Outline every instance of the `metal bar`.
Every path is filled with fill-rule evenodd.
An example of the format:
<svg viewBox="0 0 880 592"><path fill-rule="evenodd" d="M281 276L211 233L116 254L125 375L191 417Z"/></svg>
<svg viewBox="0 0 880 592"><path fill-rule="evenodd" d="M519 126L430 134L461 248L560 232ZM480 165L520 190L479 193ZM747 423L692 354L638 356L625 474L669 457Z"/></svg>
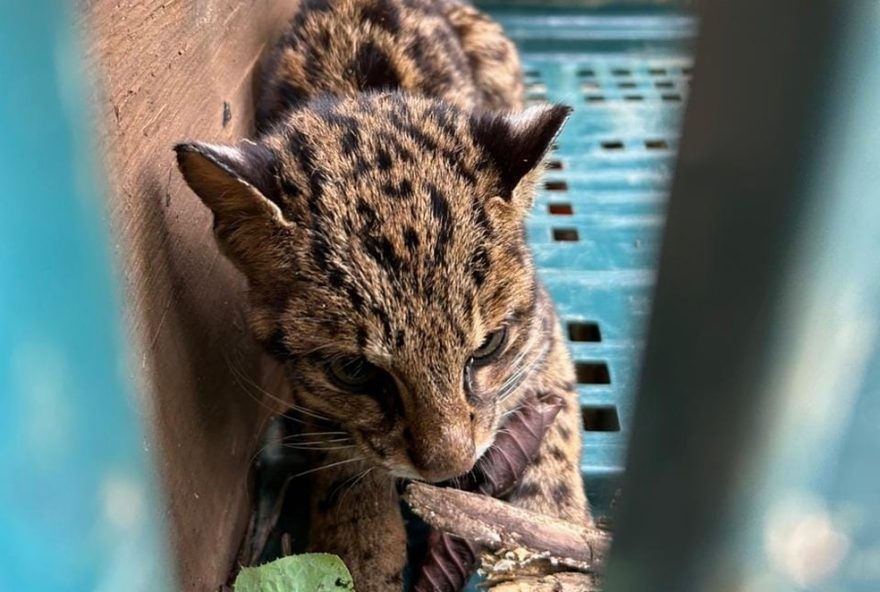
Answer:
<svg viewBox="0 0 880 592"><path fill-rule="evenodd" d="M85 108L80 57L72 23L71 4L62 0L33 0L5 4L0 22L0 198L0 524L0 591L75 592L163 591L171 588L157 498L133 388L125 378L126 349L122 343L121 315L112 280L101 192L94 176L95 162L84 129L91 116Z"/></svg>
<svg viewBox="0 0 880 592"><path fill-rule="evenodd" d="M607 592L736 590L784 592L791 590L876 590L880 575L876 559L880 543L880 478L876 469L864 474L880 425L880 203L880 129L876 121L880 95L880 13L874 1L703 2L695 74L671 200L624 489L606 586ZM835 484L845 475L847 492Z"/></svg>

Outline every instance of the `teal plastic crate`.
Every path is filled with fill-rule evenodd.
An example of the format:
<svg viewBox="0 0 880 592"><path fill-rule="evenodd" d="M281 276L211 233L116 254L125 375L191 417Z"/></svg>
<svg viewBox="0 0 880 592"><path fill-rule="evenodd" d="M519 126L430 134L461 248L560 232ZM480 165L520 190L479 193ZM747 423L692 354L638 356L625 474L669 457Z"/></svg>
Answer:
<svg viewBox="0 0 880 592"><path fill-rule="evenodd" d="M545 180L528 223L528 232L541 278L551 292L563 322L575 363L585 427L582 467L587 491L597 515L607 515L622 473L624 454L631 424L636 384L665 210L665 200L673 172L683 107L687 98L691 74L690 46L696 29L694 19L683 12L657 9L489 9L521 49L529 103L562 102L575 109L552 151Z"/></svg>

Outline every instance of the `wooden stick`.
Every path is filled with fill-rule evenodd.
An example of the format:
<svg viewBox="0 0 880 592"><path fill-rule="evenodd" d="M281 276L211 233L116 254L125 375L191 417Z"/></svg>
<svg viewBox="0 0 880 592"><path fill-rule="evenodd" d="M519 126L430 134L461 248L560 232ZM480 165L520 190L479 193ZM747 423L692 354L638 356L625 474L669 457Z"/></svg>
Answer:
<svg viewBox="0 0 880 592"><path fill-rule="evenodd" d="M409 485L403 496L417 514L431 526L479 544L495 551L522 548L547 558L550 563L585 572L595 572L604 561L611 539L606 531L572 524L547 516L528 511L487 496L449 488L442 488L418 482Z"/></svg>

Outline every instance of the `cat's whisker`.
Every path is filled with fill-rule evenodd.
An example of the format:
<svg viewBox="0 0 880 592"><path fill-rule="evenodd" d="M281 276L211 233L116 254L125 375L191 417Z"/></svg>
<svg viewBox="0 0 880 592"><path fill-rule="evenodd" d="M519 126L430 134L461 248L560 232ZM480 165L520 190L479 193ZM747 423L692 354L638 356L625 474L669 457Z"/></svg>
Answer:
<svg viewBox="0 0 880 592"><path fill-rule="evenodd" d="M360 473L356 473L338 484L330 493L327 497L332 499L336 494L341 489L358 478L359 474ZM337 511L340 504L341 506L341 501L337 506Z"/></svg>
<svg viewBox="0 0 880 592"><path fill-rule="evenodd" d="M307 441L299 441L291 442L285 438L280 441L286 445L295 446L315 446L327 444L336 444L347 443L352 444L355 442L350 438L338 438L334 439L319 440Z"/></svg>
<svg viewBox="0 0 880 592"><path fill-rule="evenodd" d="M341 497L339 502L339 506L342 506L346 496L357 486L359 482L363 480L375 467L371 467L366 469L358 475L356 477L354 481L349 485L343 493Z"/></svg>
<svg viewBox="0 0 880 592"><path fill-rule="evenodd" d="M288 410L293 409L305 415L324 421L331 421L330 419L320 415L302 407L291 401L286 401L264 389L254 381L245 375L244 379L248 381L253 388L270 399L286 407Z"/></svg>
<svg viewBox="0 0 880 592"><path fill-rule="evenodd" d="M291 401L286 401L274 394L266 390L258 384L242 370L230 364L230 367L239 378L249 384L254 390L287 409L284 415L288 414L290 410L294 410L304 415L320 420L332 423L331 419L300 406ZM279 410L266 406L276 412Z"/></svg>
<svg viewBox="0 0 880 592"><path fill-rule="evenodd" d="M301 446L289 444L283 444L282 447L286 449L309 451L320 451L320 452L341 450L355 448L355 444L336 446Z"/></svg>
<svg viewBox="0 0 880 592"><path fill-rule="evenodd" d="M340 431L327 431L323 432L304 432L285 436L285 439L290 438L299 438L319 436L349 436L348 432Z"/></svg>
<svg viewBox="0 0 880 592"><path fill-rule="evenodd" d="M530 350L528 346L531 344L527 343L521 351L517 355L511 363L510 366L517 369L506 379L499 391L500 392L504 391L515 380L517 380L518 374L522 368L521 363Z"/></svg>
<svg viewBox="0 0 880 592"><path fill-rule="evenodd" d="M360 462L366 459L362 456L349 459L346 459L318 467L313 468L303 471L292 476L291 479L300 477L305 475L324 470L345 464L356 462Z"/></svg>
<svg viewBox="0 0 880 592"><path fill-rule="evenodd" d="M281 437L280 442L286 442L294 444L301 444L306 445L324 442L334 443L347 442L354 442L354 439L350 435L326 436L303 438L296 434Z"/></svg>
<svg viewBox="0 0 880 592"><path fill-rule="evenodd" d="M318 420L331 423L333 422L333 420L298 405L290 404L288 410L285 414L286 415L291 411L295 411L299 413Z"/></svg>
<svg viewBox="0 0 880 592"><path fill-rule="evenodd" d="M519 386L521 386L523 378L531 374L538 364L543 363L550 348L550 343L546 342L536 356L528 365L520 366L505 383L506 386L502 387L496 400L501 403L515 393Z"/></svg>
<svg viewBox="0 0 880 592"><path fill-rule="evenodd" d="M279 404L282 409L288 409L297 406L291 402L284 400L263 388L241 368L234 364L228 362L236 381L243 390L253 399L267 409L271 410L276 414L280 413L281 409L269 405L262 399L255 394L254 391ZM294 418L291 418L295 421L300 421Z"/></svg>
<svg viewBox="0 0 880 592"><path fill-rule="evenodd" d="M231 371L232 376L236 383L246 395L259 405L275 414L276 414L280 411L276 408L271 406L255 394L248 385L244 371L231 361L231 357L227 356L227 365Z"/></svg>

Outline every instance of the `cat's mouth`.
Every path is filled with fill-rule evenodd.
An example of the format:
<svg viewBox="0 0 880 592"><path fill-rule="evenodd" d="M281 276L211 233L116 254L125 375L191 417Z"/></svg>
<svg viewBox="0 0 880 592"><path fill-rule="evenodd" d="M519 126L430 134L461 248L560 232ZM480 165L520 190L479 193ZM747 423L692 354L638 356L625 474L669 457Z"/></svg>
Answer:
<svg viewBox="0 0 880 592"><path fill-rule="evenodd" d="M404 447L393 444L386 436L376 441L368 434L353 430L352 435L366 461L388 472L389 475L397 479L414 480L430 483L437 483L464 476L470 472L477 463L495 443L496 433L486 434L485 440L476 445L470 464L467 469L456 475L444 474L431 475L431 470L422 471L417 468Z"/></svg>
<svg viewBox="0 0 880 592"><path fill-rule="evenodd" d="M459 475L434 479L427 478L418 471L408 460L403 462L386 459L380 459L379 465L386 469L391 476L399 479L420 481L430 483L437 483L464 476L468 474L487 451L491 448L494 443L494 435L478 447L474 455L472 465L468 470ZM371 451L376 454L375 450Z"/></svg>

